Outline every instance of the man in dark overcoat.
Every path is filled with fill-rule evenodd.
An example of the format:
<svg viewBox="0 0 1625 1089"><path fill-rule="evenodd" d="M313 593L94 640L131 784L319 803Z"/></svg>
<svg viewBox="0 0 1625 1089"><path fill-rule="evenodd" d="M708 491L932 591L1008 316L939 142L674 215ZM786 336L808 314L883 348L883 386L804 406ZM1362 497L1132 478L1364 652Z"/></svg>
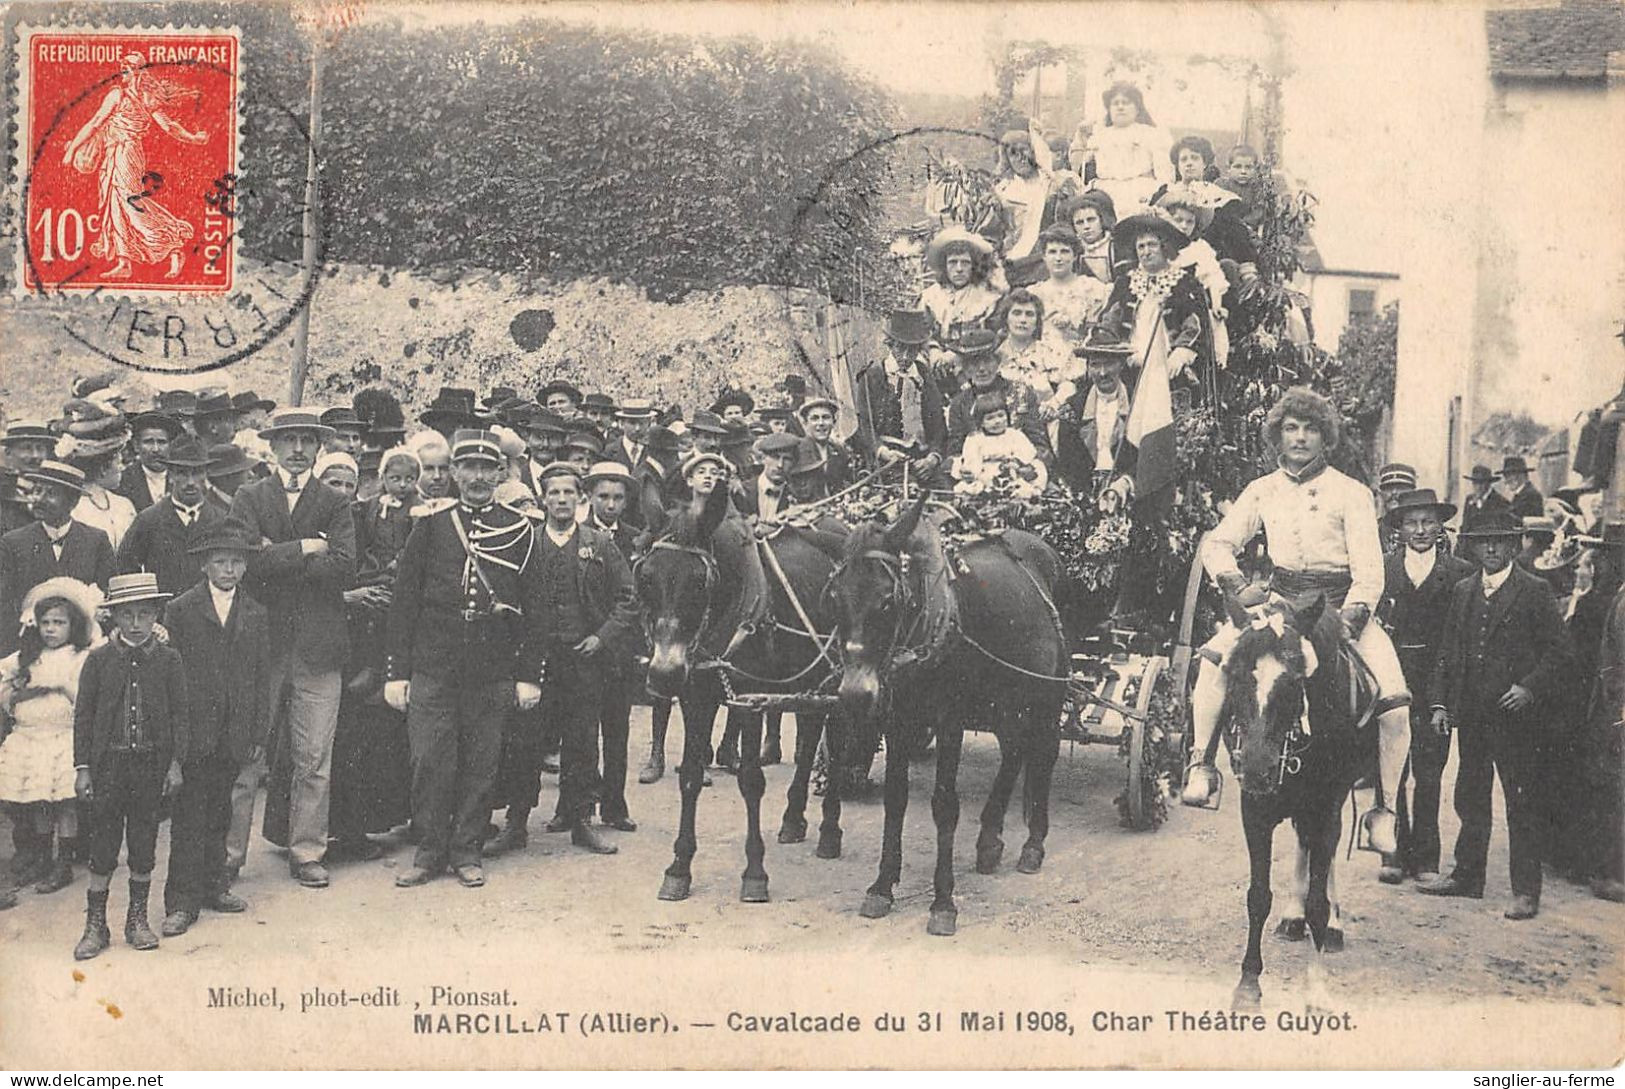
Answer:
<svg viewBox="0 0 1625 1089"><path fill-rule="evenodd" d="M157 501L140 511L118 547L115 564L120 574L147 570L157 575L161 591L178 596L204 578L195 556L189 553L193 541L226 518L226 512L209 502L208 481L209 455L200 441L187 435L170 445L165 460L165 492Z"/></svg>
<svg viewBox="0 0 1625 1089"><path fill-rule="evenodd" d="M1440 843L1438 820L1442 778L1450 747L1449 735L1431 729L1429 686L1438 657L1444 620L1455 584L1475 573L1475 566L1437 548L1445 522L1455 514L1455 506L1439 501L1431 488L1399 492L1383 520L1399 536L1401 547L1385 556L1385 586L1376 617L1390 633L1412 696L1410 759L1400 785L1396 806L1398 851L1384 858L1378 879L1397 884L1406 875L1431 878L1439 873ZM1414 786L1414 798L1405 789L1407 778Z"/></svg>
<svg viewBox="0 0 1625 1089"><path fill-rule="evenodd" d="M19 474L23 482L33 489L30 509L35 521L0 537L0 657L17 650L21 603L31 589L47 579L64 576L105 588L114 568L114 552L105 532L72 519L71 512L84 493L85 477L79 469L64 463L48 460Z"/></svg>
<svg viewBox="0 0 1625 1089"><path fill-rule="evenodd" d="M1433 729L1457 732L1460 762L1454 803L1461 822L1452 873L1417 886L1429 895L1482 898L1492 820L1492 786L1498 774L1505 798L1513 898L1505 914L1508 919L1532 919L1538 912L1541 889L1541 837L1532 793L1543 732L1550 727L1549 715L1573 669L1573 653L1558 607L1546 583L1513 564L1522 525L1512 511L1498 511L1481 518L1467 534L1475 542L1481 569L1478 575L1459 581L1452 591L1439 655L1429 689Z"/></svg>

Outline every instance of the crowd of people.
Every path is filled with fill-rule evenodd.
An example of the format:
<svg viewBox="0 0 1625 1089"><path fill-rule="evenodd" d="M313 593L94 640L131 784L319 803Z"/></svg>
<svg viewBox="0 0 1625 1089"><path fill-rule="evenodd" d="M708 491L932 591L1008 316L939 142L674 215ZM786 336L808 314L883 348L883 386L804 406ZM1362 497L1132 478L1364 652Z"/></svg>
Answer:
<svg viewBox="0 0 1625 1089"><path fill-rule="evenodd" d="M122 851L130 874L125 940L145 950L196 925L202 913L247 910L237 890L263 788L262 836L285 851L292 881L325 889L333 863L378 857L381 834L405 828L415 853L395 884L413 888L451 872L465 887L485 884L484 859L526 849L544 776L558 776L556 810L544 826L592 854L615 853L611 832L636 832L627 797L629 722L644 641L632 564L678 510L726 490L740 519L784 520L900 463L943 494L1126 500L1134 450L1123 443L1139 379L1152 365L1200 397L1224 362L1235 295L1257 276L1258 155L1239 145L1220 163L1206 139L1171 140L1152 123L1137 88L1121 83L1106 91L1107 124L1080 134L1061 164L1036 130L1004 135L996 237L946 225L926 248L935 283L885 322L884 351L854 374L848 410L792 374L767 396L727 387L702 409L582 389L559 377L534 390L445 388L411 420L390 390L372 387L327 410L281 407L249 390L165 390L138 407L110 375L76 381L58 419L11 421L0 437L0 786L17 851L2 909L26 886L53 895L90 870L81 959L107 948L109 888ZM1619 900L1620 528L1599 526L1590 492L1541 498L1519 459L1474 470L1455 548L1442 528L1456 513L1403 466L1387 466L1374 493L1325 464L1339 425L1326 399L1296 389L1278 403L1267 428L1283 462L1232 505L1203 560L1227 592L1243 597L1249 585L1233 557L1262 531L1272 554L1263 595L1329 591L1384 687L1382 797L1369 828L1388 883L1418 875L1425 892L1482 895L1492 774L1506 790L1518 918L1535 914L1543 857ZM1197 757L1183 795L1201 805L1212 788L1209 745L1223 698L1210 669L1196 687ZM1440 878L1437 815L1450 733L1461 738L1456 803L1463 825L1453 873ZM159 829L167 817L170 839L161 922L147 919ZM645 784L662 777L669 706L655 700ZM769 722L765 762L781 757L777 721ZM723 738L717 763L737 764L737 739ZM1224 632L1207 650L1222 661Z"/></svg>

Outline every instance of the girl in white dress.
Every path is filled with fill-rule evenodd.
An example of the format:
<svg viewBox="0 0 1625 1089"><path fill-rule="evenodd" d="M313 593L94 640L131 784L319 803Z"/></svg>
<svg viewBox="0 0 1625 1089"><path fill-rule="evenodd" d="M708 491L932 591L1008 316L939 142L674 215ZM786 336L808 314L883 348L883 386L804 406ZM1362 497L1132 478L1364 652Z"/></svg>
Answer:
<svg viewBox="0 0 1625 1089"><path fill-rule="evenodd" d="M1140 89L1130 82L1117 82L1102 95L1106 110L1105 125L1091 129L1081 125L1073 142L1073 164L1081 175L1090 161L1094 164L1093 187L1105 191L1112 199L1119 219L1145 211L1157 188L1174 180L1174 170L1169 158L1171 140L1166 131L1156 126L1146 109Z"/></svg>
<svg viewBox="0 0 1625 1089"><path fill-rule="evenodd" d="M48 850L53 831L59 843L54 864L48 854L39 869L44 872L34 889L40 893L56 892L73 881L73 869L59 842L77 835L74 781L73 722L80 672L90 649L102 641L95 615L100 596L92 586L61 576L39 584L23 600L20 650L0 662L0 717L7 733L0 747L0 801L25 808L26 819L32 819Z"/></svg>

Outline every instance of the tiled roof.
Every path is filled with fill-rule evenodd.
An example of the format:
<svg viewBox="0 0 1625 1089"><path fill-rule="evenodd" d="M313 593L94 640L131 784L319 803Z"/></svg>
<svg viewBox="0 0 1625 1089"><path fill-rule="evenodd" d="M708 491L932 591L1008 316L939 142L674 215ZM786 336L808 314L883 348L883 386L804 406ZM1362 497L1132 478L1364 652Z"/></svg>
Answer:
<svg viewBox="0 0 1625 1089"><path fill-rule="evenodd" d="M1609 70L1609 55L1625 49L1625 0L1565 0L1558 6L1491 11L1486 14L1491 76L1497 79L1603 79Z"/></svg>

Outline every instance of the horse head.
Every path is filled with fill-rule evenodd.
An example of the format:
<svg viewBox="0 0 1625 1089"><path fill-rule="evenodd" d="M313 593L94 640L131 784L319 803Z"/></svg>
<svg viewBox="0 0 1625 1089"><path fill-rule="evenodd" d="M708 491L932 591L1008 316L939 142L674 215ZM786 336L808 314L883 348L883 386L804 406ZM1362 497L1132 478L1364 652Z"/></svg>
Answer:
<svg viewBox="0 0 1625 1089"><path fill-rule="evenodd" d="M830 585L841 644L841 680L839 696L853 723L869 721L878 709L892 665L893 652L902 644L919 608L910 567L910 541L919 527L926 497L924 492L889 525L877 519L855 529L845 544L842 559L831 576Z"/></svg>
<svg viewBox="0 0 1625 1089"><path fill-rule="evenodd" d="M673 515L668 532L653 543L634 569L645 630L651 650L648 672L648 688L655 696L670 698L679 694L687 682L697 646L708 633L717 610L723 576L713 552L713 538L728 513L729 499L725 489L719 487L711 494L698 514L684 508Z"/></svg>
<svg viewBox="0 0 1625 1089"><path fill-rule="evenodd" d="M1257 615L1249 615L1233 603L1229 603L1230 619L1242 632L1224 665L1226 692L1223 718L1235 732L1235 770L1243 790L1252 794L1273 794L1287 775L1296 771L1297 757L1291 747L1307 712L1307 682L1317 668L1316 654L1308 638L1325 610L1325 597L1319 594L1302 609L1273 604Z"/></svg>

